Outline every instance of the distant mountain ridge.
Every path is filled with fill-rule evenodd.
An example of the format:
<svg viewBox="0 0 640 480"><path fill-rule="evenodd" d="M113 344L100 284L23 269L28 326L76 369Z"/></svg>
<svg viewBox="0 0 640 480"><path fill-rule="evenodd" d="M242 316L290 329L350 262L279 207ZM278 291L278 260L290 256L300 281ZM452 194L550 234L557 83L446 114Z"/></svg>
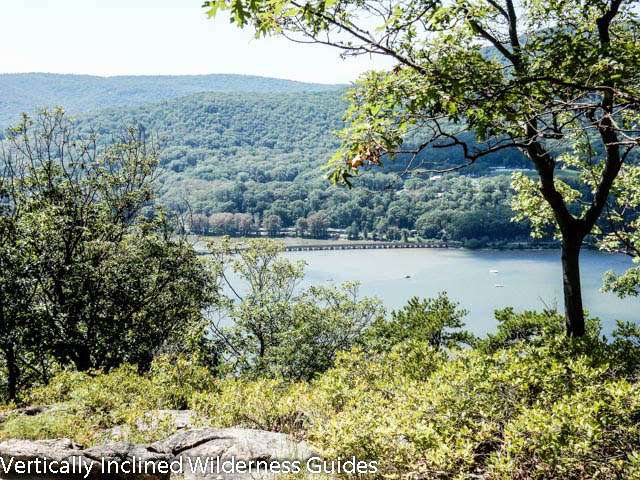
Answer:
<svg viewBox="0 0 640 480"><path fill-rule="evenodd" d="M129 107L176 98L200 92L227 92L286 93L335 91L345 88L345 85L333 85L308 83L265 77L231 74L191 75L123 76L104 77L85 75L37 73L21 73L17 74L0 74L0 128L4 128L16 122L22 112L31 112L43 107L63 106L66 110L74 114L89 112L116 107Z"/></svg>

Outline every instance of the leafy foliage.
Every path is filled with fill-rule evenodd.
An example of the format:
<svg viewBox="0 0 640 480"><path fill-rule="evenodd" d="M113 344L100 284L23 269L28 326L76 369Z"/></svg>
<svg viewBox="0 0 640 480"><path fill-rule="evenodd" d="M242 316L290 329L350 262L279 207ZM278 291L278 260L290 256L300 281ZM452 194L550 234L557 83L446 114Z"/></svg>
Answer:
<svg viewBox="0 0 640 480"><path fill-rule="evenodd" d="M636 478L638 471L640 392L637 385L638 365L626 362L624 358L640 358L637 334L621 328L610 343L599 337L596 320L586 337L573 340L562 335L562 319L558 314L504 311L501 330L515 332L515 325L528 325L529 335L509 335L509 342L493 343L492 349L476 348L440 350L417 338L410 338L378 354L355 349L339 353L333 367L313 380L292 383L277 379L213 378L183 357L179 366L160 358L148 374L142 376L126 366L107 374L90 377L85 374L59 374L48 386L32 392L33 401L56 406L49 412L32 417L17 414L0 426L0 436L45 438L63 435L94 442L101 438L96 429L130 424L134 436L155 438L169 432L162 427L152 432L136 432L133 418L153 409L181 405L183 400L201 416L203 424L222 427L241 426L289 433L312 443L327 458L357 458L378 461L383 476L419 476L436 479L481 477L503 479L547 479ZM183 388L184 398L176 402L172 392L187 379L191 382ZM186 378L179 373L186 368L191 373Z"/></svg>
<svg viewBox="0 0 640 480"><path fill-rule="evenodd" d="M474 341L473 335L460 329L464 327L463 317L467 314L443 292L434 298L420 300L413 296L401 310L392 312L392 317L389 321L381 320L376 323L368 330L366 343L371 347L385 351L389 350L395 346L408 340L424 342L436 350L443 348L451 349L462 344L472 345Z"/></svg>
<svg viewBox="0 0 640 480"><path fill-rule="evenodd" d="M324 85L253 76L220 74L213 75L151 76L122 76L100 77L85 75L65 75L42 73L26 73L24 74L0 74L0 89L3 93L4 100L0 105L0 128L4 129L18 121L21 113L43 108L53 108L64 104L72 114L78 114L116 107L124 107L168 100L204 91L233 93L244 92L278 93L335 91L344 88L339 85Z"/></svg>
<svg viewBox="0 0 640 480"><path fill-rule="evenodd" d="M99 369L110 370L127 361L145 370L161 348L188 349L202 337L204 324L201 312L215 296L211 280L192 247L174 232L165 213L152 207L152 179L156 161L134 129L102 148L94 136L78 136L61 110L52 112L45 111L33 119L25 116L20 124L10 131L2 152L3 186L0 257L4 267L0 280L0 329L2 333L0 352L9 374L9 395L14 397L21 382L46 382L51 370L72 365L80 371ZM29 377L21 377L21 371L30 372Z"/></svg>
<svg viewBox="0 0 640 480"><path fill-rule="evenodd" d="M159 163L157 187L159 201L173 211L184 211L187 205L192 217L190 230L196 234L244 236L256 234L259 229L274 237L302 222L307 225L298 229L298 235L319 238L329 235L328 228L351 229L353 238L398 239L418 236L431 239L463 241L474 239L482 245L529 240L526 225L512 222L510 184L502 168L523 166L523 160L502 155L478 163L471 172L488 178L473 178L456 176L402 179L401 170L408 158L364 178L352 192L327 184L322 166L338 145L334 132L344 125L340 119L346 106L341 92L306 93L242 94L200 94L163 103L125 109L117 109L80 117L79 128L88 132L94 129L103 134L118 131L122 124L142 126L149 137L157 140ZM436 152L432 153L441 163L456 164L460 156Z"/></svg>
<svg viewBox="0 0 640 480"><path fill-rule="evenodd" d="M384 55L396 63L392 68L364 73L348 94L349 104L340 147L327 165L333 182L351 185L359 172L379 169L388 159L400 154L412 154L408 167L423 167L420 155L436 149L459 152L463 161L456 167L441 167L440 172L461 169L499 152L507 151L525 154L539 177L534 182L521 175L514 180L522 198L514 204L520 216L530 217L537 236L543 226L551 221L561 239L564 295L568 335L585 335L585 321L580 285L579 254L586 237L592 233L605 210L621 170L638 156L640 112L638 18L637 1L559 1L467 0L422 2L337 0L300 2L289 0L210 0L202 5L211 17L227 9L238 26L252 26L258 36L278 34L295 41L335 46L346 55ZM588 172L581 180L590 188L584 198L557 177L556 170L563 165ZM623 293L638 277L635 271L619 287Z"/></svg>
<svg viewBox="0 0 640 480"><path fill-rule="evenodd" d="M28 400L35 405L52 405L52 409L35 416L13 415L1 425L0 438L25 438L29 439L71 437L83 445L102 442L116 434L111 428L116 427L132 441L151 441L163 438L174 428L162 419L162 410L184 408L194 395L212 388L214 380L209 370L192 359L182 356L175 357L159 356L154 361L148 374L141 376L133 365L123 365L109 372L97 375L70 371L64 371L57 374L47 386L35 388L30 392ZM152 426L145 422L150 413L155 417Z"/></svg>
<svg viewBox="0 0 640 480"><path fill-rule="evenodd" d="M607 213L607 221L614 226L603 233L600 243L601 249L609 251L624 252L631 256L635 265L621 275L616 275L610 271L605 278L604 290L615 292L619 297L630 296L637 296L640 292L640 165L625 165L621 170L619 178L614 187L615 191L615 201Z"/></svg>
<svg viewBox="0 0 640 480"><path fill-rule="evenodd" d="M292 262L282 256L283 244L267 240L252 240L244 243L232 242L227 238L211 244L215 272L219 272L230 296L216 307L212 332L223 347L230 370L254 376L263 375L291 380L308 379L329 368L339 351L349 349L360 340L363 331L375 320L384 314L378 300L358 297L358 285L348 283L339 287L315 286L301 292L297 287L303 275L304 262Z"/></svg>

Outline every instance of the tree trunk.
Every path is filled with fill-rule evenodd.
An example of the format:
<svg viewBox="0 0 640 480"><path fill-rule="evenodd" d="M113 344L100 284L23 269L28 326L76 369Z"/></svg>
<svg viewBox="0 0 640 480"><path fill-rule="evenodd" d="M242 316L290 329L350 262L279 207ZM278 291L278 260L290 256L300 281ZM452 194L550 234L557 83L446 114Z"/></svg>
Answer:
<svg viewBox="0 0 640 480"><path fill-rule="evenodd" d="M82 345L78 345L75 354L74 362L77 370L81 372L85 372L91 369L92 367L91 355L89 349Z"/></svg>
<svg viewBox="0 0 640 480"><path fill-rule="evenodd" d="M583 306L582 302L581 285L579 263L579 257L581 245L581 241L565 240L562 243L562 257L563 279L564 299L567 334L573 337L582 337L585 333L585 323Z"/></svg>
<svg viewBox="0 0 640 480"><path fill-rule="evenodd" d="M17 396L19 376L20 376L19 368L17 364L14 347L11 345L7 345L7 348L4 349L5 353L7 368L8 393L8 397L9 401L14 401Z"/></svg>

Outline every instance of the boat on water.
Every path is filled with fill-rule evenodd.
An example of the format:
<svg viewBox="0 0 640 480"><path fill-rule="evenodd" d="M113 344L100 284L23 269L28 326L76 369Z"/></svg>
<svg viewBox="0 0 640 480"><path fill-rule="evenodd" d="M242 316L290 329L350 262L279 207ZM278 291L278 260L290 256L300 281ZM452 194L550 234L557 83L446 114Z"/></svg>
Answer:
<svg viewBox="0 0 640 480"><path fill-rule="evenodd" d="M502 284L495 284L494 287L499 288L503 288L506 286Z"/></svg>
<svg viewBox="0 0 640 480"><path fill-rule="evenodd" d="M488 271L493 274L498 274L499 272L499 271L495 269L492 269Z"/></svg>

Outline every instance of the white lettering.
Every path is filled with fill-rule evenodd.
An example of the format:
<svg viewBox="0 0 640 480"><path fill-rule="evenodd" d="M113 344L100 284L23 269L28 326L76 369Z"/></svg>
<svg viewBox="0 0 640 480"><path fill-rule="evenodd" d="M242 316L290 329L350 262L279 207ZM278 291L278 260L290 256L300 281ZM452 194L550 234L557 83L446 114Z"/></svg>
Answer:
<svg viewBox="0 0 640 480"><path fill-rule="evenodd" d="M14 462L14 458L10 458L10 460L6 464L4 457L0 457L0 463L2 470L5 475L8 475L11 471Z"/></svg>

